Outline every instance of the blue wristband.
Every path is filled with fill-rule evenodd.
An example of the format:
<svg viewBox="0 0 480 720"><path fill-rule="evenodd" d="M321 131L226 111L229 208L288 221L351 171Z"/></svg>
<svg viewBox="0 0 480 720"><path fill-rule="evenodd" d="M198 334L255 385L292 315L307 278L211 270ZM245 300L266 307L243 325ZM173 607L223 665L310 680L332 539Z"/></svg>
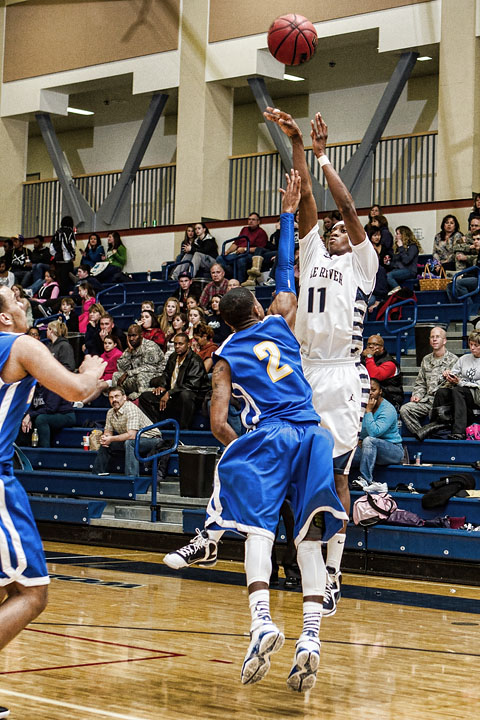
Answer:
<svg viewBox="0 0 480 720"><path fill-rule="evenodd" d="M296 294L294 272L294 217L293 213L282 213L280 217L280 234L277 258L277 267L275 276L276 286L276 292L291 292Z"/></svg>

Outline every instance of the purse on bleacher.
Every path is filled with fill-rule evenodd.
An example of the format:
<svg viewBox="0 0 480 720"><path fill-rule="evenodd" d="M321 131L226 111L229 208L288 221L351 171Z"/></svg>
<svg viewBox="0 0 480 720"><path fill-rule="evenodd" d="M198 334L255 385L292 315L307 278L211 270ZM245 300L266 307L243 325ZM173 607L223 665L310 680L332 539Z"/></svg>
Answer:
<svg viewBox="0 0 480 720"><path fill-rule="evenodd" d="M353 507L353 520L356 525L367 527L375 525L381 522L386 522L390 516L397 508L397 503L388 492L380 493L365 494L355 501Z"/></svg>

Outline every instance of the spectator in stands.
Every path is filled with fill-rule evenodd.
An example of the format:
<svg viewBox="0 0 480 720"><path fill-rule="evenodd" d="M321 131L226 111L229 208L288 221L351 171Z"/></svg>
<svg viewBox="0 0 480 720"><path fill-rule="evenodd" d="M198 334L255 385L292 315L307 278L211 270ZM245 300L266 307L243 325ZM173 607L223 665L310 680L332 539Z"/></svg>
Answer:
<svg viewBox="0 0 480 720"><path fill-rule="evenodd" d="M121 239L120 235L117 231L113 231L107 235L107 244L106 260L98 263L91 269L91 274L95 276L100 283L111 282L113 283L122 282L130 278L124 274L123 269L127 261L127 250Z"/></svg>
<svg viewBox="0 0 480 720"><path fill-rule="evenodd" d="M104 350L100 357L107 363L103 374L97 384L96 390L89 396L83 400L74 403L74 408L81 408L85 405L89 404L112 386L112 378L114 373L117 372L117 362L122 354L122 350L117 346L115 338L108 334L103 340Z"/></svg>
<svg viewBox="0 0 480 720"><path fill-rule="evenodd" d="M137 324L133 324L128 328L127 339L127 347L117 362L118 371L112 376L112 386L119 386L123 388L129 400L134 400L150 387L150 380L162 372L164 365L164 354L158 345L154 341L143 339L142 330Z"/></svg>
<svg viewBox="0 0 480 720"><path fill-rule="evenodd" d="M37 327L33 327L29 328L26 334L30 336L36 338L34 339L40 340L40 333Z"/></svg>
<svg viewBox="0 0 480 720"><path fill-rule="evenodd" d="M76 252L76 243L73 220L71 216L66 216L62 218L60 226L55 233L51 241L49 250L54 262L61 295L67 295L70 284L69 274L73 272L74 263Z"/></svg>
<svg viewBox="0 0 480 720"><path fill-rule="evenodd" d="M440 232L435 235L433 247L433 257L443 266L444 270L456 270L455 259L455 254L454 247L457 242L463 242L463 236L459 229L459 223L457 219L454 215L449 214L442 219Z"/></svg>
<svg viewBox="0 0 480 720"><path fill-rule="evenodd" d="M82 264L91 268L98 262L103 262L106 258L104 249L100 237L97 233L92 233L90 235L85 249L80 251L82 256Z"/></svg>
<svg viewBox="0 0 480 720"><path fill-rule="evenodd" d="M193 309L200 307L199 302L198 302L196 297L192 295L187 298L186 303L186 307L185 312L188 316L188 312Z"/></svg>
<svg viewBox="0 0 480 720"><path fill-rule="evenodd" d="M7 269L6 263L4 257L0 257L0 286L6 286L10 288L14 285L15 281L15 277L13 273Z"/></svg>
<svg viewBox="0 0 480 720"><path fill-rule="evenodd" d="M374 290L368 302L368 313L373 312L380 304L386 300L389 291L387 279L387 271L383 261L388 257L388 251L382 246L380 227L370 226L367 233L372 244L378 255L379 264L377 272Z"/></svg>
<svg viewBox="0 0 480 720"><path fill-rule="evenodd" d="M245 281L248 268L252 263L256 271L260 272L263 259L260 255L254 255L256 248L267 248L268 238L266 233L260 226L261 219L258 213L253 212L248 215L248 224L242 228L237 239L228 246L223 255L217 256L217 262L223 267L225 271L229 270L231 274L237 277L241 283ZM234 265L236 266L236 272L231 270ZM247 241L249 241L250 249L247 248Z"/></svg>
<svg viewBox="0 0 480 720"><path fill-rule="evenodd" d="M448 420L448 413L444 408L451 406L452 419L450 439L463 440L466 436L465 431L467 426L474 421L473 410L480 406L480 331L474 330L468 335L469 353L460 357L452 368L444 371L443 376L448 386L437 389L435 395L432 410L432 420L442 420L438 415L438 409L443 408L443 419ZM422 440L431 433L424 433ZM421 429L425 432L429 426Z"/></svg>
<svg viewBox="0 0 480 720"><path fill-rule="evenodd" d="M478 273L472 270L471 273L467 273L456 279L455 284L455 289L456 297L453 296L453 283L448 283L446 290L450 302L457 302L461 301L462 297L476 289L478 286ZM480 266L480 226L479 229L474 231L471 235L473 243L470 247L470 252L469 257L475 258L472 267L476 267ZM468 298L469 305L478 301L478 296L471 296L476 299ZM470 307L470 312L474 309Z"/></svg>
<svg viewBox="0 0 480 720"><path fill-rule="evenodd" d="M81 299L78 293L78 289L81 284L85 282L89 283L95 292L95 294L102 290L102 285L97 278L90 274L90 269L88 266L81 264L77 269L75 274L71 273L71 279L74 283L74 287L68 294L74 298L76 304L81 304Z"/></svg>
<svg viewBox="0 0 480 720"><path fill-rule="evenodd" d="M167 343L174 333L172 322L174 317L181 312L180 305L178 299L171 296L166 301L164 304L162 313L159 319L160 327L164 333Z"/></svg>
<svg viewBox="0 0 480 720"><path fill-rule="evenodd" d="M193 277L196 277L200 271L208 272L211 267L215 262L215 259L218 254L218 247L215 238L210 234L206 225L202 222L195 223L195 237L193 241L188 240L183 242L182 247L181 260L190 261L193 265ZM188 265L178 265L174 270L171 276L172 280L177 280L181 272L189 271L192 267Z"/></svg>
<svg viewBox="0 0 480 720"><path fill-rule="evenodd" d="M186 312L186 302L189 297L194 297L198 304L199 294L193 286L192 288L193 282L192 278L188 272L183 272L179 274L178 279L179 287L175 291L172 296L177 298L182 312Z"/></svg>
<svg viewBox="0 0 480 720"><path fill-rule="evenodd" d="M468 220L469 225L472 219L473 218L479 218L480 220L480 193L474 193L473 196L473 206L472 210L469 215Z"/></svg>
<svg viewBox="0 0 480 720"><path fill-rule="evenodd" d="M141 306L141 311L146 310L150 310L155 313L155 305L153 300L143 300Z"/></svg>
<svg viewBox="0 0 480 720"><path fill-rule="evenodd" d="M115 321L112 315L105 312L99 321L99 336L103 344L104 339L109 335L113 337L117 347L123 351L127 345L125 333L115 325Z"/></svg>
<svg viewBox="0 0 480 720"><path fill-rule="evenodd" d="M206 318L206 324L212 328L214 332L213 338L213 342L219 345L232 333L231 328L226 324L221 315L219 308L221 297L220 295L214 295L211 300L207 317Z"/></svg>
<svg viewBox="0 0 480 720"><path fill-rule="evenodd" d="M163 373L151 379L150 384L151 388L140 395L139 406L154 423L164 419L173 418L178 421L181 429L188 429L192 422L196 403L202 400L209 387L208 379L201 358L189 348L189 337L183 333L179 333L173 339L175 351L169 357Z"/></svg>
<svg viewBox="0 0 480 720"><path fill-rule="evenodd" d="M227 287L227 291L228 291L236 287L240 287L240 283L238 279L236 278L230 278L228 281Z"/></svg>
<svg viewBox="0 0 480 720"><path fill-rule="evenodd" d="M203 310L199 307L189 310L188 317L188 335L191 340L194 334L194 330L201 324L205 322L205 314Z"/></svg>
<svg viewBox="0 0 480 720"><path fill-rule="evenodd" d="M2 257L5 261L7 268L10 268L12 260L13 250L13 240L10 238L5 238L0 240L1 247L3 245L4 251Z"/></svg>
<svg viewBox="0 0 480 720"><path fill-rule="evenodd" d="M23 445L30 444L31 433L36 427L38 434L38 447L52 447L52 434L57 432L64 428L75 426L75 415L72 402L66 401L57 394L37 383L30 408L22 420L20 436L17 440Z"/></svg>
<svg viewBox="0 0 480 720"><path fill-rule="evenodd" d="M322 237L325 244L330 236L333 226L342 219L340 212L338 210L334 210L327 213L323 219L323 230Z"/></svg>
<svg viewBox="0 0 480 720"><path fill-rule="evenodd" d="M480 217L473 216L469 223L469 231L463 236L455 242L454 247L456 267L457 272L473 265L477 262L477 252L473 246L473 234L475 231L480 229Z"/></svg>
<svg viewBox="0 0 480 720"><path fill-rule="evenodd" d="M25 294L25 292L22 286L18 284L14 284L11 288L15 296L16 301L21 303L25 310L27 319L27 325L29 326L33 325L33 318L32 309L30 303Z"/></svg>
<svg viewBox="0 0 480 720"><path fill-rule="evenodd" d="M62 316L60 319L64 322L67 327L69 333L79 333L79 328L78 317L75 311L75 303L72 297L65 297L61 299L60 311Z"/></svg>
<svg viewBox="0 0 480 720"><path fill-rule="evenodd" d="M103 307L100 303L94 303L89 309L89 319L85 333L84 340L83 350L86 354L95 355L101 355L103 348L103 342L100 336L100 320L106 313Z"/></svg>
<svg viewBox="0 0 480 720"><path fill-rule="evenodd" d="M164 332L160 327L160 324L155 313L150 310L143 310L141 314L140 318L137 322L142 329L142 334L145 339L151 340L159 345L163 352L166 346L166 340Z"/></svg>
<svg viewBox="0 0 480 720"><path fill-rule="evenodd" d="M32 264L32 268L25 276L23 280L23 286L31 290L33 295L39 288L44 277L46 271L50 269L50 249L44 246L44 237L41 235L37 235L33 240L33 249L30 254L30 259Z"/></svg>
<svg viewBox="0 0 480 720"><path fill-rule="evenodd" d="M210 374L213 364L212 355L218 347L213 341L214 330L203 322L195 327L193 335L195 341L198 347L197 352L204 364L205 371Z"/></svg>
<svg viewBox="0 0 480 720"><path fill-rule="evenodd" d="M78 290L82 303L82 312L79 316L79 333L85 333L89 320L89 310L92 305L95 304L95 293L92 287L88 282L80 283Z"/></svg>
<svg viewBox="0 0 480 720"><path fill-rule="evenodd" d="M19 234L12 238L13 245L13 249L10 269L13 273L15 277L15 282L23 286L24 279L32 268L31 257L30 250L24 247L24 236Z"/></svg>
<svg viewBox="0 0 480 720"><path fill-rule="evenodd" d="M379 228L381 235L381 243L387 254L391 256L393 247L393 236L389 229L387 219L384 215L380 214L373 217L369 223L365 227L367 233L369 235L373 228Z"/></svg>
<svg viewBox="0 0 480 720"><path fill-rule="evenodd" d="M44 280L35 297L30 300L34 317L37 318L51 314L52 310L51 309L59 295L59 286L56 277L55 269L50 269L45 272Z"/></svg>
<svg viewBox="0 0 480 720"><path fill-rule="evenodd" d="M105 427L100 440L100 447L97 454L92 472L96 474L108 474L111 461L124 455L125 459L125 475L135 477L139 475L139 462L136 458L134 450L136 436L138 431L151 424L150 420L144 414L141 409L127 399L125 391L122 387L111 387L109 391L109 400L112 409L107 412ZM157 427L142 434L139 442L140 452L144 455L150 451L155 450L162 435Z"/></svg>
<svg viewBox="0 0 480 720"><path fill-rule="evenodd" d="M359 466L360 475L353 485L360 488L369 493L388 492L388 487L387 483L374 482L373 475L375 465L401 464L404 454L401 436L398 427L398 415L393 405L384 398L380 383L374 378L370 379L370 393L362 423L359 442L351 466Z"/></svg>
<svg viewBox="0 0 480 720"><path fill-rule="evenodd" d="M410 278L416 278L417 274L417 261L421 246L411 229L406 226L398 226L395 232L395 239L393 247L393 255L390 268L392 268L387 274L387 281L392 293L400 289L401 283Z"/></svg>
<svg viewBox="0 0 480 720"><path fill-rule="evenodd" d="M48 322L46 335L50 343L47 347L58 362L60 362L64 367L73 372L75 368L74 351L67 339L68 335L68 331L66 325L60 320Z"/></svg>
<svg viewBox="0 0 480 720"><path fill-rule="evenodd" d="M404 398L402 375L399 364L395 361L393 357L386 352L383 338L379 335L373 335L368 338L367 344L361 355L362 361L365 365L370 378L378 380L382 389L382 396L391 403L398 412Z"/></svg>
<svg viewBox="0 0 480 720"><path fill-rule="evenodd" d="M206 285L200 297L200 304L203 308L207 308L213 296L218 295L223 296L228 291L228 281L225 277L225 270L219 263L215 263L210 270L212 281Z"/></svg>
<svg viewBox="0 0 480 720"><path fill-rule="evenodd" d="M423 358L418 375L415 381L410 401L403 405L400 409L400 417L409 432L419 439L423 439L419 435L422 429L421 424L422 420L431 414L435 394L444 382L444 372L450 370L458 360L457 356L446 349L447 335L444 329L440 327L435 327L431 329L429 341L432 351Z"/></svg>

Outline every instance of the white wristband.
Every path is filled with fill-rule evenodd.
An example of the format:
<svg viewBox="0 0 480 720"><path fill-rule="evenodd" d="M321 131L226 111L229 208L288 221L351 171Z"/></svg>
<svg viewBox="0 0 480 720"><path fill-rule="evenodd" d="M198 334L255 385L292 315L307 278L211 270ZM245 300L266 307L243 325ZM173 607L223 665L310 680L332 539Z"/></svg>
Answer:
<svg viewBox="0 0 480 720"><path fill-rule="evenodd" d="M318 161L320 165L322 168L326 165L330 165L331 163L328 157L324 154L318 158Z"/></svg>

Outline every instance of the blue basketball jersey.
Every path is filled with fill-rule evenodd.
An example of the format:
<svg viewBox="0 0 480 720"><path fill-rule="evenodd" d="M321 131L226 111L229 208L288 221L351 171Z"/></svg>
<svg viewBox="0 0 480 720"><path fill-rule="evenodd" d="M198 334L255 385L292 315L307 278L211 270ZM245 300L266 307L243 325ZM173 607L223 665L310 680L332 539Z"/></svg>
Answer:
<svg viewBox="0 0 480 720"><path fill-rule="evenodd" d="M246 329L236 332L228 337L225 341L214 353L214 359L223 358L230 365L233 395L245 402L241 416L244 427L251 427L267 420L284 420L295 423L320 422L320 418L314 409L312 402L312 391L303 374L300 356L299 344L285 320L282 316L272 315Z"/></svg>
<svg viewBox="0 0 480 720"><path fill-rule="evenodd" d="M13 443L17 436L22 419L27 410L31 400L36 379L29 375L15 383L7 384L0 379L0 463L8 462L13 456ZM12 346L20 334L0 332L0 373L9 357Z"/></svg>

